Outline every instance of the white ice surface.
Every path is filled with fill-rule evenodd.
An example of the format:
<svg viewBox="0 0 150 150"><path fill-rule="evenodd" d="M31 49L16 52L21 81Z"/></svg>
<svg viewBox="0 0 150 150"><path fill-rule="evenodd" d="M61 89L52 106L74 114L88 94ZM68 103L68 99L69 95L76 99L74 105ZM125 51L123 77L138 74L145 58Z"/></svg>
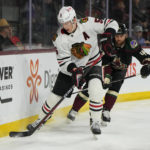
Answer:
<svg viewBox="0 0 150 150"><path fill-rule="evenodd" d="M20 138L12 138L6 137L0 139L0 150L150 150L150 100L144 100L140 101L137 101L121 103L117 103L113 109L111 113L112 120L110 124L106 127L101 128L102 134L98 136L96 141L90 131L89 124L89 117L88 112L82 113L78 115L75 121L71 123L67 123L67 119L61 118L57 118L57 121L46 125L30 137Z"/></svg>

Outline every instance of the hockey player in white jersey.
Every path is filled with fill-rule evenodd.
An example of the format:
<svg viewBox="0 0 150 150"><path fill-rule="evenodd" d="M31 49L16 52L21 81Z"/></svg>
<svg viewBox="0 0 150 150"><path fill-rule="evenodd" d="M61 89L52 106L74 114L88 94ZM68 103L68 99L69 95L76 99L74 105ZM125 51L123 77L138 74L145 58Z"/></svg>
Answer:
<svg viewBox="0 0 150 150"><path fill-rule="evenodd" d="M90 102L90 116L92 120L90 124L91 131L95 134L101 134L100 125L100 113L102 109L103 104L102 99L105 93L103 90L102 85L100 78L100 74L101 66L99 59L101 56L98 46L98 42L97 35L100 34L105 33L106 37L104 43L104 49L111 49L111 44L110 39L113 34L115 34L118 29L118 25L117 22L111 19L97 19L92 17L88 17L78 20L77 21L75 10L70 6L66 7L62 7L59 12L58 17L58 21L61 26L58 31L53 38L53 43L57 50L57 59L60 67L60 71L57 78L56 82L52 91L42 107L42 110L39 115L39 119L32 124L28 125L27 129L31 130L51 109L69 89L74 85L78 88L82 88L81 87L84 81L88 89L89 96ZM98 60L98 62L92 67L90 69L83 79L83 75L93 63Z"/></svg>

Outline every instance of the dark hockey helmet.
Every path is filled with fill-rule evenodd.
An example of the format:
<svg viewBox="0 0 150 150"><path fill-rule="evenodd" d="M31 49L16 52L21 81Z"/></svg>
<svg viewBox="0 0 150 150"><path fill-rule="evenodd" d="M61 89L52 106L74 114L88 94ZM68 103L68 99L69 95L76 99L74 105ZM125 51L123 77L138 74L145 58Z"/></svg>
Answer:
<svg viewBox="0 0 150 150"><path fill-rule="evenodd" d="M128 30L125 24L119 23L119 28L116 34L125 34L129 31Z"/></svg>

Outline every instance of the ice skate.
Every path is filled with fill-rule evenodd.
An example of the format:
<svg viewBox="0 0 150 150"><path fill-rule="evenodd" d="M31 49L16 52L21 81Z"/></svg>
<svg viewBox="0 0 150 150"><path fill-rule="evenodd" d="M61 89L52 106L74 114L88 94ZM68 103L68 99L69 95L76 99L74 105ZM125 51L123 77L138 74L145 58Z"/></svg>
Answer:
<svg viewBox="0 0 150 150"><path fill-rule="evenodd" d="M106 109L105 108L102 112L101 120L102 118L101 125L103 126L107 126L107 123L111 121L110 115L110 111Z"/></svg>
<svg viewBox="0 0 150 150"><path fill-rule="evenodd" d="M71 109L67 116L68 119L72 121L74 121L78 112L73 110L74 109Z"/></svg>
<svg viewBox="0 0 150 150"><path fill-rule="evenodd" d="M35 130L33 129L37 127L37 126L43 118L42 119L38 118L36 121L31 124L30 123L27 127L27 129L30 131ZM46 122L48 120L53 116L51 115L44 121L43 122L37 129L39 130Z"/></svg>
<svg viewBox="0 0 150 150"><path fill-rule="evenodd" d="M100 126L100 122L99 121L95 121L95 122L90 120L91 128L92 133L95 135L101 134Z"/></svg>

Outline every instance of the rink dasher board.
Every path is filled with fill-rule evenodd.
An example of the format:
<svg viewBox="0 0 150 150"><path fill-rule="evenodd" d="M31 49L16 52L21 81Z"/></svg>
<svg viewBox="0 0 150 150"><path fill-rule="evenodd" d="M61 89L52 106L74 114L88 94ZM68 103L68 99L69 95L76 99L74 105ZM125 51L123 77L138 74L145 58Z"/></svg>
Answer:
<svg viewBox="0 0 150 150"><path fill-rule="evenodd" d="M24 53L13 55L0 55L0 103L1 101L0 108L0 129L5 132L0 133L0 137L6 136L8 131L11 130L10 125L14 128L18 130L25 128L26 124L27 124L36 118L41 108L41 106L44 102L49 94L53 86L58 73L59 69L56 58L56 52L44 52L44 49L43 52L37 53L28 53L22 54ZM149 84L150 76L146 79L142 79L138 76L126 80L120 92L120 96L122 101L125 96L125 101L132 99L142 99L145 94L147 96L144 98L149 98L148 94L149 94ZM127 76L133 75L134 74L139 73L141 66L139 62L135 59L133 59L132 63L128 69ZM58 107L58 111L66 113L68 111L61 111L62 110L69 110L70 106L73 102L74 96L69 99L67 99ZM150 50L145 50L148 51Z"/></svg>

